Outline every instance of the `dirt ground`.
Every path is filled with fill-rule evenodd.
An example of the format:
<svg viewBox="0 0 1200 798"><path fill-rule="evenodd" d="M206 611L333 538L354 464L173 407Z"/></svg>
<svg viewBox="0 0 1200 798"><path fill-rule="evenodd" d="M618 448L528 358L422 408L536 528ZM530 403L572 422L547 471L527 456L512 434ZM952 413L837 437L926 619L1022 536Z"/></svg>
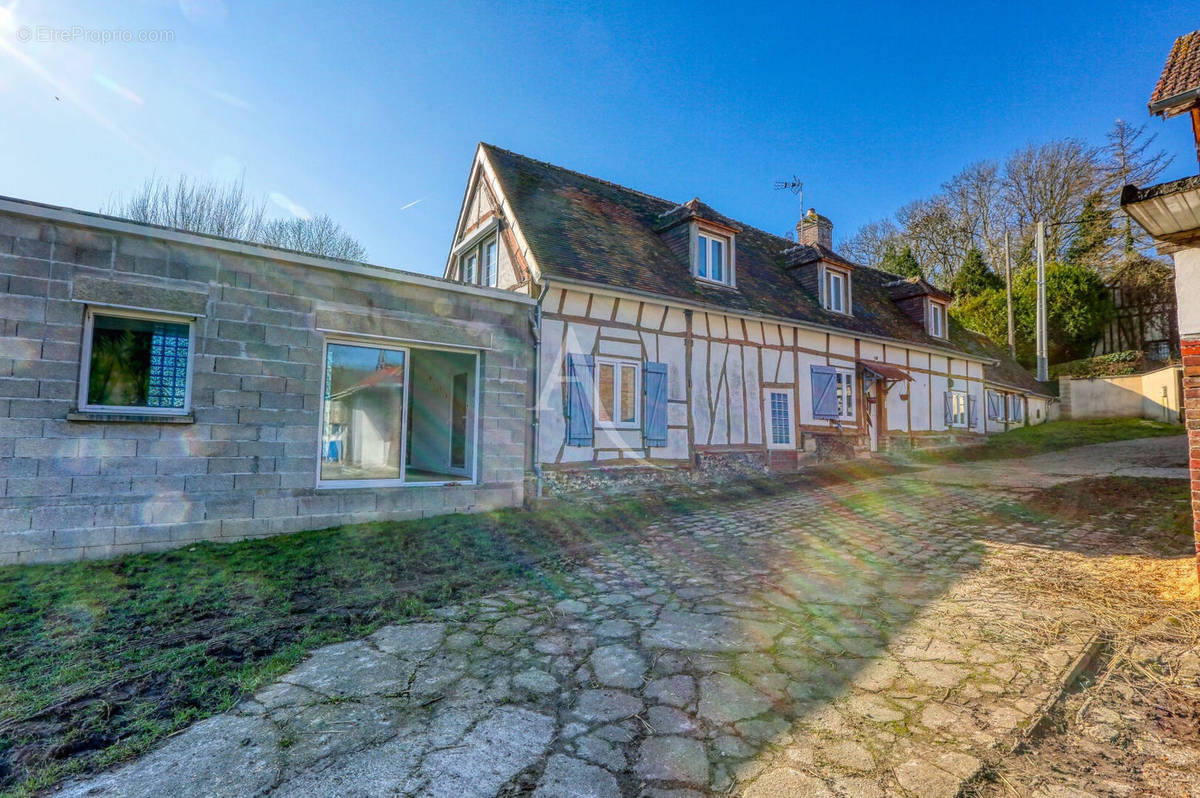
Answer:
<svg viewBox="0 0 1200 798"><path fill-rule="evenodd" d="M1042 585L1047 591L1071 591L1070 600L1081 600L1096 618L1104 645L1094 662L1056 704L1044 722L1015 751L991 765L964 793L973 797L1022 796L1073 798L1080 796L1151 796L1167 798L1200 797L1200 620L1194 559L1186 555L1187 505L1179 503L1176 519L1147 519L1144 511L1124 513L1135 553L1106 561L1103 568L1088 569L1075 585ZM1032 498L1030 504L1048 514L1085 523L1098 506L1118 515L1135 508L1142 492L1133 480L1099 480L1068 483ZM1158 536L1138 534L1157 527ZM1161 556L1174 549L1175 557ZM1178 534L1160 534L1173 528ZM1173 511L1163 506L1164 517Z"/></svg>

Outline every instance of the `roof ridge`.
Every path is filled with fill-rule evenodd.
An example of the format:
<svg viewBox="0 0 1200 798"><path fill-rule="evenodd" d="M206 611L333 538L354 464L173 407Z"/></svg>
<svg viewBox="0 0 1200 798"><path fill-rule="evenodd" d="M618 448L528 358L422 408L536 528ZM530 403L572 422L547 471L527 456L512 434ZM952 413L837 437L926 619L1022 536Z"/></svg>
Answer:
<svg viewBox="0 0 1200 798"><path fill-rule="evenodd" d="M668 210L659 215L660 217L688 204L691 200L679 203L627 186L602 178L539 159L496 145L480 141L481 146L517 157L527 161L574 175L660 202L666 203L671 206ZM770 232L718 211L710 205L705 203L708 207L743 227L743 232L750 230L788 244L794 245L798 243L790 239ZM693 199L700 200L699 196Z"/></svg>
<svg viewBox="0 0 1200 798"><path fill-rule="evenodd" d="M486 142L480 142L481 146L508 154L544 166L581 177L606 185L636 194L660 202L666 203L675 207L687 203L676 203L670 200L602 178L533 157Z"/></svg>

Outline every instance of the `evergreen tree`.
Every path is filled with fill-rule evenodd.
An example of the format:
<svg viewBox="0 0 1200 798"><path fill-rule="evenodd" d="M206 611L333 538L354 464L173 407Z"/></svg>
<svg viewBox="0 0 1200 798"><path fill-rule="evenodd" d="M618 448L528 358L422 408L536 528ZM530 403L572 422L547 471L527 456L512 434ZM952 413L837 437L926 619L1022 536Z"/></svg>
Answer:
<svg viewBox="0 0 1200 798"><path fill-rule="evenodd" d="M905 277L924 277L924 271L912 251L911 247L907 245L899 249L893 244L889 243L886 247L879 267L881 270Z"/></svg>
<svg viewBox="0 0 1200 798"><path fill-rule="evenodd" d="M1099 192L1094 192L1085 199L1078 224L1064 254L1064 261L1105 273L1109 272L1114 265L1113 250L1113 212L1104 208L1105 196Z"/></svg>
<svg viewBox="0 0 1200 798"><path fill-rule="evenodd" d="M953 293L958 297L974 296L989 290L1003 287L1003 282L991 269L986 262L982 253L976 248L971 248L956 273L952 285Z"/></svg>

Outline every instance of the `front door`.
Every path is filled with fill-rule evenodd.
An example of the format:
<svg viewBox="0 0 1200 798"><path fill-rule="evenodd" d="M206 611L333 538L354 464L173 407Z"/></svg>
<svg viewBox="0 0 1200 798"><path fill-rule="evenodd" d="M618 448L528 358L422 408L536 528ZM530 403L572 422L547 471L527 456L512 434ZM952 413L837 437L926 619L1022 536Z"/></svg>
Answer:
<svg viewBox="0 0 1200 798"><path fill-rule="evenodd" d="M863 377L865 408L864 414L869 436L869 448L871 452L878 452L880 429L883 422L882 417L882 408L884 397L884 384L882 380L876 379L868 371Z"/></svg>

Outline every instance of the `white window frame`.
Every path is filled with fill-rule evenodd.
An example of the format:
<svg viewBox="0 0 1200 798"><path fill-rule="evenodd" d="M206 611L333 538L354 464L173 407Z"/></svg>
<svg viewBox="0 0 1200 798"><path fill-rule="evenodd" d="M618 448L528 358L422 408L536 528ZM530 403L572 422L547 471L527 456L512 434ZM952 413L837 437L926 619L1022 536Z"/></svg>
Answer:
<svg viewBox="0 0 1200 798"><path fill-rule="evenodd" d="M851 304L850 273L845 270L824 265L819 276L821 281L820 288L823 307L831 312L847 315L851 315ZM841 281L841 289L839 293L841 308L835 308L833 304L831 278L835 276Z"/></svg>
<svg viewBox="0 0 1200 798"><path fill-rule="evenodd" d="M326 335L322 347L322 367L317 439L316 477L315 488L320 489L339 489L393 487L419 488L452 485L477 485L480 454L479 448L481 353L476 350L450 346L418 346L370 336L366 337L349 335ZM400 458L400 476L396 478L351 480L326 480L321 477L321 466L324 444L323 435L326 412L325 388L327 377L329 345L344 345L404 352L405 365L401 435L402 446L407 448L410 418L408 411L411 380L412 352L419 350L472 355L475 359L473 379L474 383L471 412L472 418L468 477L439 481L406 482L407 456L403 452Z"/></svg>
<svg viewBox="0 0 1200 798"><path fill-rule="evenodd" d="M77 401L80 412L117 415L190 416L193 385L196 342L196 315L143 311L90 305L86 307L81 355L79 386ZM95 319L97 315L181 324L186 324L189 331L184 403L183 408L161 408L142 406L93 405L88 403L88 397Z"/></svg>
<svg viewBox="0 0 1200 798"><path fill-rule="evenodd" d="M702 227L697 226L693 239L693 276L698 280L716 285L731 287L736 286L735 271L735 261L734 236ZM711 244L714 240L722 244L723 255L722 268L722 279L718 280L711 277ZM705 252L706 274L701 276L699 254L702 248Z"/></svg>
<svg viewBox="0 0 1200 798"><path fill-rule="evenodd" d="M946 339L948 334L947 327L947 309L946 304L932 300L928 300L928 331L931 336L937 338Z"/></svg>
<svg viewBox="0 0 1200 798"><path fill-rule="evenodd" d="M796 437L793 392L788 389L765 388L766 398L767 438L767 448L775 450L796 448ZM784 442L775 442L774 437L775 422L774 413L774 399L777 395L784 397L787 416L787 422L786 427L788 435L788 440Z"/></svg>
<svg viewBox="0 0 1200 798"><path fill-rule="evenodd" d="M480 247L480 284L489 287L496 287L498 283L499 253L498 238L492 238L484 240ZM489 265L488 257L489 249L491 253L490 277L488 273Z"/></svg>
<svg viewBox="0 0 1200 798"><path fill-rule="evenodd" d="M642 417L642 364L638 361L607 357L596 357L594 361L593 392L593 412L594 422L597 427L616 429L640 429ZM613 399L614 418L610 421L600 419L600 386L599 369L602 364L614 366ZM623 379L623 368L632 366L635 370L634 409L634 421L620 421L620 402Z"/></svg>
<svg viewBox="0 0 1200 798"><path fill-rule="evenodd" d="M839 403L839 414L836 420L843 421L854 421L856 417L857 388L855 371L851 369L835 368L835 390ZM849 391L848 407L843 406L842 398L847 390Z"/></svg>
<svg viewBox="0 0 1200 798"><path fill-rule="evenodd" d="M461 251L458 257L458 275L460 281L468 284L486 287L498 287L499 277L499 258L500 252L498 235L494 234L480 238ZM493 248L494 252L491 280L487 280L487 265L486 258L489 247ZM467 264L472 257L474 261L473 273L469 280L466 272Z"/></svg>
<svg viewBox="0 0 1200 798"><path fill-rule="evenodd" d="M952 428L968 428L970 419L969 412L970 405L969 392L960 390L950 389L948 391L951 397L951 418L948 426ZM958 420L960 416L957 401L961 398L961 422Z"/></svg>

